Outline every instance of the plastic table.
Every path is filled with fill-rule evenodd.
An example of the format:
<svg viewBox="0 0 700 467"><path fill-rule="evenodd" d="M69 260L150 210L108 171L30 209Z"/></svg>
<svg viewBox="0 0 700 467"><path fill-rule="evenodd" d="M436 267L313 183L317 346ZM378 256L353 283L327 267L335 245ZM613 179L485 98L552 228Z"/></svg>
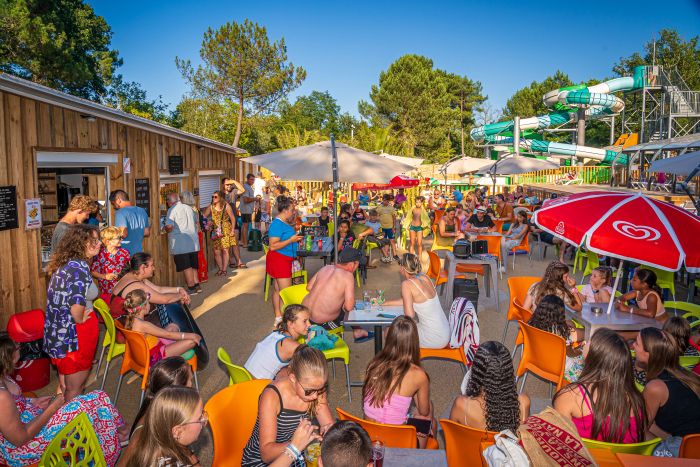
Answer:
<svg viewBox="0 0 700 467"><path fill-rule="evenodd" d="M659 457L630 454L617 453L616 456L620 463L624 467L700 467L700 460Z"/></svg>
<svg viewBox="0 0 700 467"><path fill-rule="evenodd" d="M383 464L384 467L448 467L446 451L442 450L414 449L392 448L385 448L385 456Z"/></svg>
<svg viewBox="0 0 700 467"><path fill-rule="evenodd" d="M567 306L565 312L567 318L572 318L584 326L585 330L585 340L589 341L592 334L599 328L606 328L618 331L638 331L647 327L653 327L661 329L664 324L654 319L618 310L613 307L610 314L606 314L608 303L583 303L583 307L581 312L576 312L572 310ZM597 314L591 311L591 306L597 306L603 308L603 313Z"/></svg>
<svg viewBox="0 0 700 467"><path fill-rule="evenodd" d="M499 286L498 279L498 260L485 261L480 259L475 258L463 259L454 257L453 251L445 250L445 267L448 272L448 279L446 285L446 301L445 306L449 308L452 304L454 291L454 280L456 273L456 268L457 264L479 264L484 266L484 285L486 296L490 297L490 290L493 285L496 301L497 310L500 314Z"/></svg>

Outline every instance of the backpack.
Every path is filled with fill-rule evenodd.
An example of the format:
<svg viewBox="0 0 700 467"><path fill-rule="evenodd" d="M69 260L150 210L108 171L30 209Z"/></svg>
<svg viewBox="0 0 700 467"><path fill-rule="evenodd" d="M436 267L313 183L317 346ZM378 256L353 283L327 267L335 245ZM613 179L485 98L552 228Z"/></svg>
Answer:
<svg viewBox="0 0 700 467"><path fill-rule="evenodd" d="M483 456L489 467L530 467L530 462L523 448L519 445L517 436L513 434L510 430L504 430L495 435L495 445L489 447L483 451Z"/></svg>

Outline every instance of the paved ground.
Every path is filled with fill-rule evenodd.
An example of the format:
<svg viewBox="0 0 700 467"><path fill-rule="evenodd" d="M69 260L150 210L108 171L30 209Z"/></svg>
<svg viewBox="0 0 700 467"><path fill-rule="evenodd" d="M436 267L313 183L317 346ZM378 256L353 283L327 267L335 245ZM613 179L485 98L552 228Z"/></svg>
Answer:
<svg viewBox="0 0 700 467"><path fill-rule="evenodd" d="M216 358L216 350L222 346L231 357L234 364L243 365L258 342L271 331L274 315L271 302L264 302L263 285L265 274L263 254L244 251L243 259L251 269L234 271L226 277L216 277L211 274L207 283L202 284L204 293L192 298L192 311L205 337L212 357L207 368L199 374L200 392L205 403L214 394L228 385L229 374ZM544 262L540 263L534 253L531 268L526 255L517 255L515 272L510 266L513 260L510 256L508 273L500 282L501 313L496 312L495 301L490 308L478 311L482 342L502 339L508 300L507 276L541 276L554 255L553 249L549 249ZM431 395L437 418L449 409L455 396L459 394L463 375L458 363L428 359L423 365L431 377ZM399 298L401 278L397 263L390 265L381 263L376 254L373 263L378 268L369 271L367 283L356 290L356 298L361 299L362 291L387 287L387 298ZM361 388L352 388L353 404L349 403L342 364L336 363L338 371L336 380L330 379L330 408L338 407L358 417L362 417ZM132 372L125 376L117 406L128 423L133 423L139 403L141 377ZM355 345L349 332L347 341L351 352L350 375L351 381L362 381L367 364L373 355L373 341ZM547 402L548 384L530 374L524 390L530 397L540 399L533 404L543 409ZM194 447L203 466L211 465L213 445L210 431L206 427ZM117 357L113 362L104 389L114 399L121 359ZM510 325L504 344L511 350L516 337L517 325ZM306 261L309 278L322 266L322 261L312 259ZM99 389L102 373L95 382L94 369L88 380L87 391ZM57 380L54 375L51 384L38 393L45 395L55 391ZM445 448L441 434L438 441ZM479 277L479 284L483 289L483 282ZM575 277L580 281L581 271ZM428 248L432 242L427 239Z"/></svg>

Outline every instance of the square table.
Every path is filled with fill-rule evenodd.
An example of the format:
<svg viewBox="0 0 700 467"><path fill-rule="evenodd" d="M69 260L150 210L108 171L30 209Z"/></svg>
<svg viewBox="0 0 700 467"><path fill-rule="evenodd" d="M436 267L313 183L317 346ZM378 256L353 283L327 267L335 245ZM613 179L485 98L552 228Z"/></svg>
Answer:
<svg viewBox="0 0 700 467"><path fill-rule="evenodd" d="M448 467L447 459L445 450L412 449L394 448L385 447L384 467Z"/></svg>
<svg viewBox="0 0 700 467"><path fill-rule="evenodd" d="M330 237L315 237L312 241L311 249L307 250L300 248L296 251L299 257L322 257L324 260L324 265L326 265L330 262L331 256L334 250L332 238ZM322 245L320 249L318 243L320 238L322 241Z"/></svg>
<svg viewBox="0 0 700 467"><path fill-rule="evenodd" d="M373 306L371 310L367 311L354 309L346 312L343 320L343 326L353 326L370 325L374 326L375 355L379 353L382 348L383 328L391 325L393 318L384 318L378 317L378 306ZM382 306L383 313L389 315L394 315L398 316L404 314L403 306Z"/></svg>
<svg viewBox="0 0 700 467"><path fill-rule="evenodd" d="M700 460L694 459L685 459L649 456L633 454L616 453L616 456L620 463L624 467L700 467Z"/></svg>
<svg viewBox="0 0 700 467"><path fill-rule="evenodd" d="M618 331L638 331L647 327L653 327L661 329L664 324L654 319L626 312L622 312L613 307L610 314L606 314L608 303L583 303L583 307L581 312L576 312L572 310L567 306L565 312L568 319L572 318L584 326L585 330L585 340L589 341L592 334L599 328L606 328ZM603 308L603 313L597 314L591 311L591 306L597 306Z"/></svg>
<svg viewBox="0 0 700 467"><path fill-rule="evenodd" d="M484 269L484 285L486 296L490 298L490 291L492 283L494 290L497 310L500 314L500 308L498 274L498 259L487 261L476 258L470 258L464 259L455 257L452 251L445 250L445 267L448 272L448 279L446 285L446 306L451 307L453 301L454 285L454 280L456 273L456 268L457 264L476 264L483 265Z"/></svg>

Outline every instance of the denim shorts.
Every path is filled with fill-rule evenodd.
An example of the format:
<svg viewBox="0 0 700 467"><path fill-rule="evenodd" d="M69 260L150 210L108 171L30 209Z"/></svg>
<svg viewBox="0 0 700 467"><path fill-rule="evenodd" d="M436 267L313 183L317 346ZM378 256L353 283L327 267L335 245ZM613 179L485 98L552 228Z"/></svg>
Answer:
<svg viewBox="0 0 700 467"><path fill-rule="evenodd" d="M389 228L388 229L384 228L382 228L382 232L384 233L386 239L392 240L395 239L393 229Z"/></svg>

